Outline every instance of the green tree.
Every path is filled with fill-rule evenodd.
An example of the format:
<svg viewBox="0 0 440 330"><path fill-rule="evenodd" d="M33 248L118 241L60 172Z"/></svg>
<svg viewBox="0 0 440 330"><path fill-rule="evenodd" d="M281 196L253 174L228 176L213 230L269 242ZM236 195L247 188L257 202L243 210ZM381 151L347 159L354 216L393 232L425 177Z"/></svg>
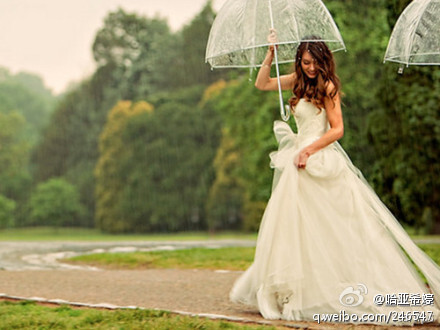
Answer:
<svg viewBox="0 0 440 330"><path fill-rule="evenodd" d="M440 201L440 181L437 174L440 170L438 148L440 141L440 120L439 116L440 72L434 67L414 67L406 69L403 75L398 75L396 66L388 63L383 70L383 74L378 84L379 88L378 99L381 105L368 115L369 138L376 152L377 158L374 164L372 179L376 189L393 212L400 220L415 227L419 230L427 233L440 232L440 212L438 208ZM384 3L388 9L388 21L391 28L395 23L397 18L410 1L389 0Z"/></svg>
<svg viewBox="0 0 440 330"><path fill-rule="evenodd" d="M7 69L3 68L3 74L0 74L0 112L5 114L16 111L24 117L26 123L21 133L22 136L32 145L36 144L37 140L42 129L47 122L55 102L55 98L49 90L45 87L41 78L36 75L21 72L13 76Z"/></svg>
<svg viewBox="0 0 440 330"><path fill-rule="evenodd" d="M241 153L230 133L230 130L222 124L221 137L221 141L216 151L216 155L213 164L215 172L215 178L209 190L208 199L206 205L207 222L209 231L213 232L217 230L230 229L241 229L243 222L243 214L242 209L245 198L245 190L240 179L235 172L241 161ZM226 88L230 88L231 83L220 80L205 89L203 97L200 103L201 111L209 111L209 109L215 109L218 104L220 95Z"/></svg>
<svg viewBox="0 0 440 330"><path fill-rule="evenodd" d="M369 121L370 139L375 148L378 159L375 164L375 169L373 178L375 186L394 213L403 221L425 232L440 232L440 213L437 206L440 202L440 183L437 174L440 170L438 148L440 144L440 120L439 115L440 71L426 68L410 68L401 76L397 75L395 66L389 66L386 70L388 76L382 80L381 84L386 92L381 95L382 106L370 114Z"/></svg>
<svg viewBox="0 0 440 330"><path fill-rule="evenodd" d="M376 96L380 89L378 82L383 72L383 59L390 31L387 21L387 11L382 0L364 0L348 1L339 0L326 3L339 28L348 51L335 53L337 65L337 72L341 80L344 96L342 100L345 129L344 138L340 141L354 163L361 168L368 179L375 159L374 151L367 138L367 115L379 107L379 103Z"/></svg>
<svg viewBox="0 0 440 330"><path fill-rule="evenodd" d="M51 92L47 89L39 76L23 72L13 75L6 68L0 68L0 183L0 193L11 199L16 203L15 220L14 225L22 225L28 217L26 205L32 183L31 173L32 167L29 161L31 149L37 142L42 129L46 123L55 100Z"/></svg>
<svg viewBox="0 0 440 330"><path fill-rule="evenodd" d="M28 159L29 145L22 138L21 133L25 126L25 119L17 112L13 112L6 114L0 113L0 194L17 201L25 198L27 188L28 188L30 177L28 170Z"/></svg>
<svg viewBox="0 0 440 330"><path fill-rule="evenodd" d="M43 132L40 142L33 151L32 160L35 165L34 172L35 182L43 182L53 177L63 177L76 186L81 196L81 203L86 206L84 225L93 226L95 210L95 179L93 172L99 156L98 143L100 134L106 122L108 111L120 100L130 100L134 102L146 99L155 104L166 103L170 95L174 100L185 99L185 104L190 104L189 97L194 98L194 94L186 96L179 90L190 85L199 86L215 79L224 71L219 70L212 75L204 62L204 46L199 39L208 37L209 28L213 18L212 10L209 3L207 9L185 28L185 32L172 33L164 19L143 17L134 13L128 13L121 9L111 13L106 17L103 25L96 35L93 47L93 53L98 66L96 72L89 78L81 82L66 93L57 105L48 125ZM198 71L203 69L204 80L199 80ZM200 92L197 100L192 100L191 106L195 106L200 99ZM193 65L189 70L185 67L189 65Z"/></svg>
<svg viewBox="0 0 440 330"><path fill-rule="evenodd" d="M63 177L77 187L81 197L81 202L86 208L83 225L90 227L94 225L93 215L95 206L94 193L95 185L93 172L98 156L98 138L106 119L108 111L119 97L118 93L114 92L116 83L113 76L113 69L110 65L99 68L92 77L84 81L75 89L66 94L59 103L51 117L50 123L43 132L41 140L34 150L32 156L32 160L35 165L34 176L36 182L43 182L53 177Z"/></svg>
<svg viewBox="0 0 440 330"><path fill-rule="evenodd" d="M104 19L104 25L97 33L93 46L94 58L99 66L112 65L114 69L113 76L118 79L118 89L122 99L138 100L143 99L148 95L157 91L159 87L164 87L163 79L170 81L176 76L164 76L159 73L156 66L163 61L172 50L170 41L172 37L167 23L164 19L156 18L151 19L126 12L121 9L111 13ZM165 65L174 65L170 62Z"/></svg>
<svg viewBox="0 0 440 330"><path fill-rule="evenodd" d="M52 116L49 124L44 131L41 141L35 149L32 159L35 164L35 178L37 182L43 182L52 177L63 177L76 186L80 194L82 204L86 206L86 212L84 218L84 226L94 226L95 203L95 178L93 174L99 155L98 145L99 137L107 118L108 111L121 99L136 99L143 98L155 90L154 82L150 68L137 67L138 63L161 57L164 49L153 50L159 40L166 39L169 33L169 29L165 21L160 19L150 19L127 13L121 10L109 14L105 20L103 28L97 33L93 48L95 59L99 67L92 76L82 82L67 93L59 103ZM149 83L143 83L145 77Z"/></svg>
<svg viewBox="0 0 440 330"><path fill-rule="evenodd" d="M202 88L192 88L172 95L157 95L155 99L155 110L134 111L139 103L119 102L112 111L101 136L100 148L101 154L95 173L97 180L97 225L104 230L114 232L174 231L206 228L205 205L209 188L213 179L212 163L219 141L219 117L211 110L203 111L196 105L201 96Z"/></svg>
<svg viewBox="0 0 440 330"><path fill-rule="evenodd" d="M246 77L229 83L218 92L213 94L206 103L205 108L212 108L222 116L222 141L217 152L215 167L215 180L210 192L209 211L211 223L214 228L227 225L229 214L234 213L240 222L239 226L247 230L257 230L271 190L272 171L269 166L269 153L277 148L272 128L274 120L279 119L279 107L276 92L259 92ZM216 199L221 203L216 205Z"/></svg>
<svg viewBox="0 0 440 330"><path fill-rule="evenodd" d="M212 1L208 0L200 12L193 19L189 24L183 27L181 34L182 43L180 48L179 57L181 57L183 61L183 70L184 74L182 84L180 85L185 85L202 84L207 85L220 79L227 76L229 70L211 70L209 64L205 63L205 55L210 29L215 18L215 14L212 7Z"/></svg>
<svg viewBox="0 0 440 330"><path fill-rule="evenodd" d="M128 219L135 225L138 230L147 231L162 231L199 230L206 229L206 217L205 213L208 191L213 179L213 171L212 164L219 141L219 119L213 111L203 111L194 105L178 103L173 100L157 107L154 114L150 117L143 116L137 120L131 119L126 130L125 138L127 143L132 143L132 161L125 166L132 164L127 178L128 182L124 190L124 208L138 211L127 214Z"/></svg>
<svg viewBox="0 0 440 330"><path fill-rule="evenodd" d="M46 87L44 81L39 75L27 72L19 72L11 77L11 80L24 87L35 95L40 97L46 105L47 113L48 114L53 110L53 106L56 99L53 94L51 90Z"/></svg>
<svg viewBox="0 0 440 330"><path fill-rule="evenodd" d="M16 203L12 200L7 198L4 196L0 195L0 229L8 228L13 226L15 221L14 212L16 207Z"/></svg>
<svg viewBox="0 0 440 330"><path fill-rule="evenodd" d="M59 227L64 226L77 226L83 212L83 208L79 201L79 196L76 188L65 180L60 178L53 178L38 185L32 194L30 200L30 213L31 219L34 225Z"/></svg>
<svg viewBox="0 0 440 330"><path fill-rule="evenodd" d="M127 183L128 169L123 166L124 159L130 157L130 145L123 142L123 135L130 117L137 117L143 113L150 115L153 110L153 106L145 102L141 102L134 104L129 101L120 101L116 105L109 113L107 122L100 136L100 156L95 171L96 183L96 219L98 228L111 232L126 232L134 229L126 218L128 216L121 207L122 200L121 195ZM134 161L131 158L127 161Z"/></svg>
<svg viewBox="0 0 440 330"><path fill-rule="evenodd" d="M239 164L241 154L234 142L234 140L231 136L228 129L223 128L221 142L214 161L215 176L215 180L210 188L207 204L207 217L208 227L211 232L224 229L242 229L243 219L243 206L245 199L245 190L240 179L233 173Z"/></svg>

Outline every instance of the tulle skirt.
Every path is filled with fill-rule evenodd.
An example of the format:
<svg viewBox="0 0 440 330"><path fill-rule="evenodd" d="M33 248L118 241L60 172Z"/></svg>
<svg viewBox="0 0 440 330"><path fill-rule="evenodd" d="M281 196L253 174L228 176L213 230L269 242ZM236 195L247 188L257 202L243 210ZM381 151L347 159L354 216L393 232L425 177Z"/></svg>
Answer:
<svg viewBox="0 0 440 330"><path fill-rule="evenodd" d="M275 134L279 143L279 150L271 154L271 166L275 170L271 196L261 222L254 261L250 268L239 277L230 293L231 300L257 307L266 319L279 319L316 321L329 314L338 314L331 321L384 324L406 324L423 323L439 319L438 300L440 293L440 268L423 252L412 241L398 222L379 199L337 143L331 145L314 154L309 158L305 169L297 169L293 162L300 149L318 137L297 137L286 123L278 121L274 125ZM414 261L429 281L430 289L424 283L406 254Z"/></svg>

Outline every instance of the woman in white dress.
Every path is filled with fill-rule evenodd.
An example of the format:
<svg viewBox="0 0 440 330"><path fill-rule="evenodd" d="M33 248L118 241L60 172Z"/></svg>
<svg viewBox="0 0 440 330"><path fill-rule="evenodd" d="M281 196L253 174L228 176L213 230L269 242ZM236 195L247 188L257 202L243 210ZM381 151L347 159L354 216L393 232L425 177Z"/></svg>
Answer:
<svg viewBox="0 0 440 330"><path fill-rule="evenodd" d="M284 90L292 90L294 95L289 101L299 132L294 133L288 124L280 121L274 122L274 130L279 146L278 151L271 153L271 166L274 170L272 193L261 222L254 261L250 268L238 278L230 293L231 300L257 307L264 318L273 319L389 324L411 324L437 321L440 315L440 267L415 245L402 227L377 196L337 142L343 135L340 84L335 72L335 66L332 54L325 43L314 41L300 43L296 56L294 73L282 76L281 85ZM256 79L256 88L263 90L278 90L277 80L270 77L270 68L275 52L271 45ZM407 255L417 266L427 279L429 287L425 285ZM269 40L273 42L275 37L272 32Z"/></svg>

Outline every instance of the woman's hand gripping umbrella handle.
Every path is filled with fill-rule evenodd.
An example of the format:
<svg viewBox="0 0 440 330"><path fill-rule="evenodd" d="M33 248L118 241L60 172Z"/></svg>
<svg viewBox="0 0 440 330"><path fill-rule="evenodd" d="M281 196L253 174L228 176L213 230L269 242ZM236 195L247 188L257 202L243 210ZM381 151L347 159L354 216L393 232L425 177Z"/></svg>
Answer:
<svg viewBox="0 0 440 330"><path fill-rule="evenodd" d="M273 27L270 29L270 33L268 37L268 41L271 45L269 46L269 50L274 54L276 70L278 85L279 96L280 106L280 111L281 117L284 121L288 121L290 117L290 112L285 110L284 108L284 104L283 100L281 83L280 78L278 59L277 51L279 46L275 46L277 42L277 38L276 31Z"/></svg>

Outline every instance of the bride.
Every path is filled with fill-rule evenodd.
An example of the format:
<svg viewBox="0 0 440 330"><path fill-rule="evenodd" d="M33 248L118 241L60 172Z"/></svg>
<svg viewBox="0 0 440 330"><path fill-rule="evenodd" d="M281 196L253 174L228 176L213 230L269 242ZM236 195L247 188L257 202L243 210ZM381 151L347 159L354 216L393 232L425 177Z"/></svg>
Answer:
<svg viewBox="0 0 440 330"><path fill-rule="evenodd" d="M280 121L274 122L274 130L279 146L278 151L271 153L271 166L274 170L272 193L261 222L253 265L236 281L230 293L231 300L257 307L264 318L275 319L385 324L410 324L436 322L440 316L440 267L415 245L402 227L377 196L337 142L343 135L340 82L336 74L333 56L326 44L318 41L304 42L298 46L294 73L281 76L282 89L293 91L293 97L289 100L298 128L298 134L293 133L289 125ZM278 90L277 80L270 77L270 68L274 55L274 47L270 46L256 79L256 88L263 90ZM412 262L419 268L429 282L429 289L418 274ZM273 30L268 40L273 44L276 37Z"/></svg>

